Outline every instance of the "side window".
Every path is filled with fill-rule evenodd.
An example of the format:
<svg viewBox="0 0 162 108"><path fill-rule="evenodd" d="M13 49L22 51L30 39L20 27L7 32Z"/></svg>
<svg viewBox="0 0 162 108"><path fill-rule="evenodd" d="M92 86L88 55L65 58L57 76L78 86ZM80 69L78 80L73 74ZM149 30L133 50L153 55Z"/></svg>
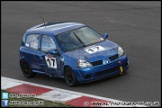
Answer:
<svg viewBox="0 0 162 108"><path fill-rule="evenodd" d="M25 46L28 47L32 48L37 50L38 48L38 44L39 40L37 39L39 39L39 35L37 34L30 34L26 36Z"/></svg>
<svg viewBox="0 0 162 108"><path fill-rule="evenodd" d="M44 35L42 36L41 45L41 51L46 52L48 52L50 50L55 50L56 48L56 46L53 40L50 36Z"/></svg>

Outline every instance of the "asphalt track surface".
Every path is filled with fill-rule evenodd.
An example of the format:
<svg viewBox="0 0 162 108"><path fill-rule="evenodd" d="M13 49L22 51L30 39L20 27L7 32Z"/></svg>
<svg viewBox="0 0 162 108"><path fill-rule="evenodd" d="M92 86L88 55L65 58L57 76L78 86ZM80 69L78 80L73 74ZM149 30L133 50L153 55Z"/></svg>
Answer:
<svg viewBox="0 0 162 108"><path fill-rule="evenodd" d="M75 2L73 1L68 2L63 1L61 2L57 1L53 2L20 2L3 1L1 4L1 59L1 76L13 78L21 80L65 89L86 93L97 95L120 100L125 101L161 101L161 1L125 1L121 2L117 1L105 1L99 2L95 1L91 2L85 1L80 2L80 1ZM87 24L102 34L108 32L109 34L109 39L117 43L124 48L128 56L130 63L130 67L126 74L122 75L118 75L113 77L97 81L80 85L76 87L68 87L64 80L56 78L51 78L45 75L39 75L35 78L30 79L26 79L22 74L19 65L19 49L22 37L26 30L27 29L35 25L42 23L39 13L41 13L45 21L53 22L68 21L73 21Z"/></svg>

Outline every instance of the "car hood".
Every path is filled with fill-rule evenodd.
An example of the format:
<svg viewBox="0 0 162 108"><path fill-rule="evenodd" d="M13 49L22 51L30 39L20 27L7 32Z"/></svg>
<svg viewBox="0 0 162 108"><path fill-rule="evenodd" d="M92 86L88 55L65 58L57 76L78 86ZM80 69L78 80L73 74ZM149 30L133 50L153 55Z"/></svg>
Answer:
<svg viewBox="0 0 162 108"><path fill-rule="evenodd" d="M85 59L89 61L89 62L93 62L94 61L108 58L110 56L114 55L118 53L117 49L118 45L115 43L109 40L105 40L105 41L100 42L96 44L89 46L77 49L77 50L70 51L65 53L65 55L71 57L69 58L80 59Z"/></svg>

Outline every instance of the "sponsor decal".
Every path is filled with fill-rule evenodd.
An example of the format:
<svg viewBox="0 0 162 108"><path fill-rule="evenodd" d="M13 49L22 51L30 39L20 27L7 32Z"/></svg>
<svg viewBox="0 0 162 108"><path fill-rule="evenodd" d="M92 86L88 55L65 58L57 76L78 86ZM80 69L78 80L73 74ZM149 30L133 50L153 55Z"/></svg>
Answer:
<svg viewBox="0 0 162 108"><path fill-rule="evenodd" d="M106 49L101 46L94 46L87 48L84 50L90 54L101 51L105 50Z"/></svg>

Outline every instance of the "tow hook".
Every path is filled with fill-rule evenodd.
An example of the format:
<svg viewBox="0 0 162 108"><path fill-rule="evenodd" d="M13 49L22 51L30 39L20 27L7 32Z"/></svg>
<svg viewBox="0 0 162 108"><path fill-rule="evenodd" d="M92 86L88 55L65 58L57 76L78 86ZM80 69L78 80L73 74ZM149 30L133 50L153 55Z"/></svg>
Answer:
<svg viewBox="0 0 162 108"><path fill-rule="evenodd" d="M119 66L120 72L120 74L123 74L123 70L122 63L121 61L117 62L121 65Z"/></svg>

